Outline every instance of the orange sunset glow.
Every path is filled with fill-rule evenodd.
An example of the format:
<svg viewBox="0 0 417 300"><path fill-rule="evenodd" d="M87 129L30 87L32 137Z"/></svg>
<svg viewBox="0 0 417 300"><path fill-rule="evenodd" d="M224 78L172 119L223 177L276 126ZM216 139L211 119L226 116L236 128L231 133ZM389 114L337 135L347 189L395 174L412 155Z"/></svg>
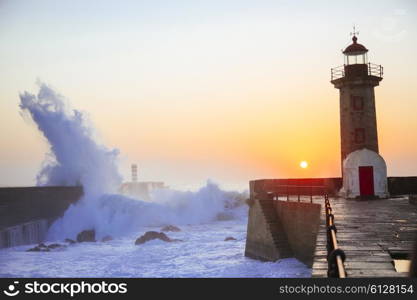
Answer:
<svg viewBox="0 0 417 300"><path fill-rule="evenodd" d="M174 7L130 2L120 9L115 9L114 4L104 5L100 14L89 15L91 5L80 0L49 11L49 1L34 2L6 1L0 3L0 38L2 63L0 101L1 124L0 139L0 166L3 171L0 180L1 186L32 185L49 146L29 120L20 114L18 95L24 91L36 92L35 82L39 78L61 93L72 107L87 113L101 143L120 150L120 170L126 180L130 179L130 163L138 163L140 179L161 180L172 186L197 187L210 178L228 187L246 189L249 180L260 178L340 177L339 93L330 82L330 68L344 63L341 49L349 44L353 24L358 24L360 41L368 47L370 61L384 65L384 80L375 90L380 152L387 162L388 175L412 175L417 173L417 144L415 108L417 96L417 63L415 57L417 46L417 7L414 1L385 1L374 10L374 1L358 1L351 5L327 1L295 1L226 2L212 1L197 4L192 1Z"/></svg>

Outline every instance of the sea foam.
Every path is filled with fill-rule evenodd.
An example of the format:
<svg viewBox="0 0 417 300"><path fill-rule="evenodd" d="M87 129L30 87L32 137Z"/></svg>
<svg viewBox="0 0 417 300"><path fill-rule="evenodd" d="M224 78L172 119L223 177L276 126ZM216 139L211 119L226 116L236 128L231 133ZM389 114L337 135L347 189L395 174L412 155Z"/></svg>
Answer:
<svg viewBox="0 0 417 300"><path fill-rule="evenodd" d="M83 185L84 196L75 204L69 207L62 218L58 219L49 229L48 238L52 240L67 238L75 238L80 231L87 229L96 229L97 239L109 234L113 236L122 236L135 231L144 226L156 226L168 224L199 224L214 221L220 215L226 213L233 217L238 217L245 214L241 201L243 196L236 193L223 191L214 183L210 181L196 192L186 191L179 191L167 189L156 191L151 195L151 201L144 201L117 194L117 190L123 181L118 169L118 160L119 150L110 148L101 144L97 140L93 126L84 113L70 108L65 98L44 83L38 83L39 91L37 95L25 92L20 95L20 106L22 113L29 115L50 146L50 150L37 176L37 184L42 186L61 185L69 186L76 185Z"/></svg>

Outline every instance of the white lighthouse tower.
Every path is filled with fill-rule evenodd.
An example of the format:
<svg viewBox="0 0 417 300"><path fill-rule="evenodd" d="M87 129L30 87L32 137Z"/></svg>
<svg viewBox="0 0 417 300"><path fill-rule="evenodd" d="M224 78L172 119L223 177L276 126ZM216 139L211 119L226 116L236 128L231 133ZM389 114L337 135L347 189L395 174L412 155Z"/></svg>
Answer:
<svg viewBox="0 0 417 300"><path fill-rule="evenodd" d="M331 69L331 82L340 92L340 121L341 143L341 153L343 184L341 195L348 198L388 197L386 163L379 154L374 87L378 86L383 77L383 67L368 62L368 49L363 45L358 43L357 32L354 30L351 44L343 51L344 57L344 65Z"/></svg>

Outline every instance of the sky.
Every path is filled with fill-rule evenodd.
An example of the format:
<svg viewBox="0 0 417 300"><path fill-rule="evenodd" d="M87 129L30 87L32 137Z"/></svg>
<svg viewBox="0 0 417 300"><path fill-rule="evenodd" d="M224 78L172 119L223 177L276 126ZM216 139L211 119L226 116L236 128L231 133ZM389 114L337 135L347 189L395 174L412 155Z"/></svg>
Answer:
<svg viewBox="0 0 417 300"><path fill-rule="evenodd" d="M33 184L49 146L32 123L19 113L19 93L26 91L37 93L36 81L40 79L64 95L72 107L86 113L99 134L101 143L120 150L120 172L130 181L130 164L137 163L139 167L139 180L159 180L173 187L197 187L210 178L226 188L247 189L249 180L267 178L340 177L339 94L330 82L330 69L343 64L342 49L352 42L349 34L354 24L359 32L358 41L369 49L368 60L384 66L384 79L375 90L380 154L386 159L389 177L417 175L417 120L415 116L417 95L417 5L416 1L308 1L192 1L106 1L0 0L0 186L28 186ZM298 164L305 159L310 166L303 170Z"/></svg>

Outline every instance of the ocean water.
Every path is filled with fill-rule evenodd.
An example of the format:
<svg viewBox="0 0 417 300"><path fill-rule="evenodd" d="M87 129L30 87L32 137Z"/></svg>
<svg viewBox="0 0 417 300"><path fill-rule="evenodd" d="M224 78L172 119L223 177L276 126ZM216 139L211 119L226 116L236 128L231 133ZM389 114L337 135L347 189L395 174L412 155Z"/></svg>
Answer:
<svg viewBox="0 0 417 300"><path fill-rule="evenodd" d="M183 240L183 242L173 242L169 243L158 240L153 240L141 245L134 245L135 239L147 231L152 230L158 231L161 227L145 227L130 235L107 242L85 243L70 245L64 249L47 252L26 252L31 246L21 246L13 248L0 250L0 277L176 277L311 277L311 270L294 258L284 259L274 262L262 262L245 257L244 252L246 233L246 220L242 218L237 220L219 221L204 224L180 226L182 232L170 232L166 233L169 237ZM223 241L228 236L236 237L236 241Z"/></svg>
<svg viewBox="0 0 417 300"><path fill-rule="evenodd" d="M247 207L244 200L248 197L246 192L226 191L210 180L197 191L162 189L152 194L149 202L118 194L118 189L123 182L118 168L119 150L102 144L96 139L97 133L87 114L72 108L66 98L47 85L39 82L38 94L27 92L20 94L20 107L22 115L26 117L44 137L49 146L49 150L37 176L37 184L41 186L56 185L83 185L84 195L76 204L70 206L61 218L55 221L50 228L47 238L49 242L61 242L66 238L75 238L80 231L94 228L98 240L109 234L115 238L109 242L85 243L70 245L64 249L48 252L25 252L34 245L0 250L0 277L309 277L312 271L295 259L285 259L275 262L261 262L244 257L247 217ZM135 247L134 241L146 231L157 230L168 224L179 226L183 231L167 234L172 238L184 240L182 242L168 243L161 241L152 241ZM218 221L220 216L227 216L228 221ZM235 237L236 241L223 241L230 236Z"/></svg>

